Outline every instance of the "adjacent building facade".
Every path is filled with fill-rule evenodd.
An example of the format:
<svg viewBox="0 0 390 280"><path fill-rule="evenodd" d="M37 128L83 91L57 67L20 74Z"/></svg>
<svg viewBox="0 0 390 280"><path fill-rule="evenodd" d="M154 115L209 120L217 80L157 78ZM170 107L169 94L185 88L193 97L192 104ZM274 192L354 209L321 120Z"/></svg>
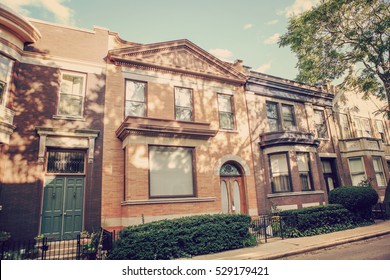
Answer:
<svg viewBox="0 0 390 280"><path fill-rule="evenodd" d="M382 198L389 178L388 162L390 158L388 122L381 116L374 114L381 102L351 98L330 88L310 86L252 71L240 61L225 63L186 39L150 44L141 44L123 40L114 32L99 27L89 30L58 25L22 17L0 4L0 230L9 231L14 239L31 238L40 234L60 239L72 238L82 230L93 231L102 227L111 230L151 221L189 215L223 213L244 213L254 217L277 209L291 209L326 204L329 191L336 187L359 184L363 180L369 181Z"/></svg>

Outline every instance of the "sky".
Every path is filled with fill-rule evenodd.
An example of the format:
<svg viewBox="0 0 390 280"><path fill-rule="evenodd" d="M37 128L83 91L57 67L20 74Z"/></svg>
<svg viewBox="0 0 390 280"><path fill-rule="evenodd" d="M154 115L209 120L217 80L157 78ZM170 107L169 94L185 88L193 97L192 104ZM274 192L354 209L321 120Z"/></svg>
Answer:
<svg viewBox="0 0 390 280"><path fill-rule="evenodd" d="M279 37L287 31L289 17L296 15L309 9L320 0L109 0L0 0L0 3L4 4L25 16L50 22L84 28L92 30L94 26L104 27L118 34L124 40L145 44L182 39L187 39L222 60L232 62L238 59L243 60L244 64L259 72L293 80L297 74L295 54L290 51L289 47L280 48L277 42Z"/></svg>

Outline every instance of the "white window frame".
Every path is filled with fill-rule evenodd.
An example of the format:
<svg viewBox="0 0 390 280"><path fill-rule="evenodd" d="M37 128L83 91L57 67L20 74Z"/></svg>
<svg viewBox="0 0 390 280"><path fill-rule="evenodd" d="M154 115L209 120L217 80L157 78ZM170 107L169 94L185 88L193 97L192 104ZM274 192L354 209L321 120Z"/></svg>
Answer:
<svg viewBox="0 0 390 280"><path fill-rule="evenodd" d="M10 86L12 72L13 72L14 61L6 56L0 54L0 58L5 60L8 61L7 71L6 76L4 81L0 80L0 82L4 84L3 93L2 92L2 97L0 100L0 105L6 106L6 102L8 98L9 84Z"/></svg>
<svg viewBox="0 0 390 280"><path fill-rule="evenodd" d="M218 103L219 121L219 125L221 129L230 130L234 130L235 128L235 117L234 108L233 95L218 93L217 95ZM221 117L221 115L225 115L229 117L230 117L232 124L231 122L231 127L227 127L222 125L221 121L223 117ZM223 99L221 98L227 99L230 104L230 111L226 110L224 111L222 108L220 99Z"/></svg>
<svg viewBox="0 0 390 280"><path fill-rule="evenodd" d="M57 116L63 117L76 118L83 118L84 114L84 105L85 101L86 89L87 75L84 73L75 72L69 71L61 71L60 82L59 92L58 97ZM60 112L61 104L61 87L64 79L64 75L70 75L68 76L78 77L82 78L83 82L82 88L81 91L81 95L79 95L81 98L81 105L80 115L65 114ZM71 94L65 93L69 95Z"/></svg>
<svg viewBox="0 0 390 280"><path fill-rule="evenodd" d="M352 158L348 158L348 162L349 166L351 181L353 186L358 186L361 182L363 180L367 178L364 162L362 157L350 157ZM353 171L351 167L352 166L351 163L352 160L360 160L363 171ZM363 174L363 178L361 178L359 182L355 182L354 184L354 177L358 176L362 176Z"/></svg>
<svg viewBox="0 0 390 280"><path fill-rule="evenodd" d="M289 159L289 157L287 152L279 152L277 153L273 153L268 155L269 159L269 166L271 183L272 189L272 193L275 193L292 192L293 190L290 164ZM281 156L283 156L283 160L285 160L286 168L288 170L281 172L283 171L275 171L273 168L273 157L277 157L278 162ZM284 181L287 185L288 186L283 186L281 183L279 186L278 182L282 183ZM283 187L287 187L288 188L283 188ZM278 168L280 169L279 165Z"/></svg>
<svg viewBox="0 0 390 280"><path fill-rule="evenodd" d="M183 121L187 121L191 122L194 121L194 98L193 89L189 88L181 87L175 87L174 90L175 113L175 120ZM180 91L188 91L190 95L190 106L182 106L181 104L177 104L179 103L178 95L181 94ZM190 111L190 115L191 114L189 119L181 118L180 117L181 115L179 114L178 116L178 110L183 109L181 108L186 108Z"/></svg>
<svg viewBox="0 0 390 280"><path fill-rule="evenodd" d="M296 153L297 159L297 164L300 178L301 182L301 186L303 191L309 191L313 190L312 177L310 165L310 153L304 152L298 152ZM307 177L308 187L307 189L303 189L302 179L301 176L305 176ZM304 159L303 164L306 165L307 165L306 170L302 170L300 163L299 157L304 157ZM305 160L308 162L304 162Z"/></svg>
<svg viewBox="0 0 390 280"><path fill-rule="evenodd" d="M147 115L147 82L142 81L130 80L125 80L125 117L129 116L142 117L146 117ZM133 83L144 84L143 101L134 100L132 99L128 99L128 83ZM131 103L135 103L141 105L143 105L143 113L142 115L132 114L128 114L128 108L127 106L128 102Z"/></svg>

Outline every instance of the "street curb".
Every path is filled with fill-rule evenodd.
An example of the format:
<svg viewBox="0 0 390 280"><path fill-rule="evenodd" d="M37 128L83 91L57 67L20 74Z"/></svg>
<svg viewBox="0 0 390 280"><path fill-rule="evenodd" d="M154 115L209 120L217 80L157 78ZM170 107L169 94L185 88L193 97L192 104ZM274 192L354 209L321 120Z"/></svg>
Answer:
<svg viewBox="0 0 390 280"><path fill-rule="evenodd" d="M257 259L260 260L276 260L282 258L300 254L302 254L313 251L332 247L341 245L360 241L373 238L378 237L385 235L390 234L390 230L385 230L387 231L378 232L370 234L366 234L364 235L347 238L330 243L322 244L309 247L292 251L284 253L278 254L272 254L267 256L263 256Z"/></svg>

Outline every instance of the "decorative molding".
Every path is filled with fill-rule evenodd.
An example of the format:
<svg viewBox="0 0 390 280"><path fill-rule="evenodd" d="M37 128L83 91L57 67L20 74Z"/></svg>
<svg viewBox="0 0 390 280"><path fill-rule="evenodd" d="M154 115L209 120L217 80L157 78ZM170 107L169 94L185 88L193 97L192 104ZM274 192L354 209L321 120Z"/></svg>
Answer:
<svg viewBox="0 0 390 280"><path fill-rule="evenodd" d="M278 193L268 194L267 197L270 198L282 197L293 196L297 196L314 195L321 195L325 193L324 191L305 191L307 192L302 191L300 192L294 192Z"/></svg>
<svg viewBox="0 0 390 280"><path fill-rule="evenodd" d="M199 198L195 198L191 197L193 198L172 198L156 199L136 200L130 200L122 201L121 204L122 206L131 205L140 205L153 204L157 204L186 203L190 203L209 202L213 202L217 199L214 197Z"/></svg>
<svg viewBox="0 0 390 280"><path fill-rule="evenodd" d="M246 162L240 157L236 155L230 154L222 157L218 160L217 161L214 168L214 175L219 177L221 168L226 162L234 162L239 164L242 168L245 176L250 176L251 174L250 169Z"/></svg>
<svg viewBox="0 0 390 280"><path fill-rule="evenodd" d="M124 141L129 134L145 135L150 136L160 136L176 138L208 139L215 136L218 132L215 130L210 130L210 123L190 122L171 120L159 119L139 117L134 117L128 116L125 120L117 130L116 135L120 140Z"/></svg>
<svg viewBox="0 0 390 280"><path fill-rule="evenodd" d="M39 144L38 162L43 164L46 147L55 146L53 147L72 148L79 148L88 150L88 163L93 163L94 157L95 140L98 136L100 132L99 130L79 129L62 129L50 127L36 127L36 131L40 137Z"/></svg>
<svg viewBox="0 0 390 280"><path fill-rule="evenodd" d="M315 139L313 134L309 132L289 131L279 131L277 132L272 132L264 133L259 136L260 140L260 146L264 148L265 147L273 146L290 145L294 145L298 144L311 146L318 147L319 141Z"/></svg>

